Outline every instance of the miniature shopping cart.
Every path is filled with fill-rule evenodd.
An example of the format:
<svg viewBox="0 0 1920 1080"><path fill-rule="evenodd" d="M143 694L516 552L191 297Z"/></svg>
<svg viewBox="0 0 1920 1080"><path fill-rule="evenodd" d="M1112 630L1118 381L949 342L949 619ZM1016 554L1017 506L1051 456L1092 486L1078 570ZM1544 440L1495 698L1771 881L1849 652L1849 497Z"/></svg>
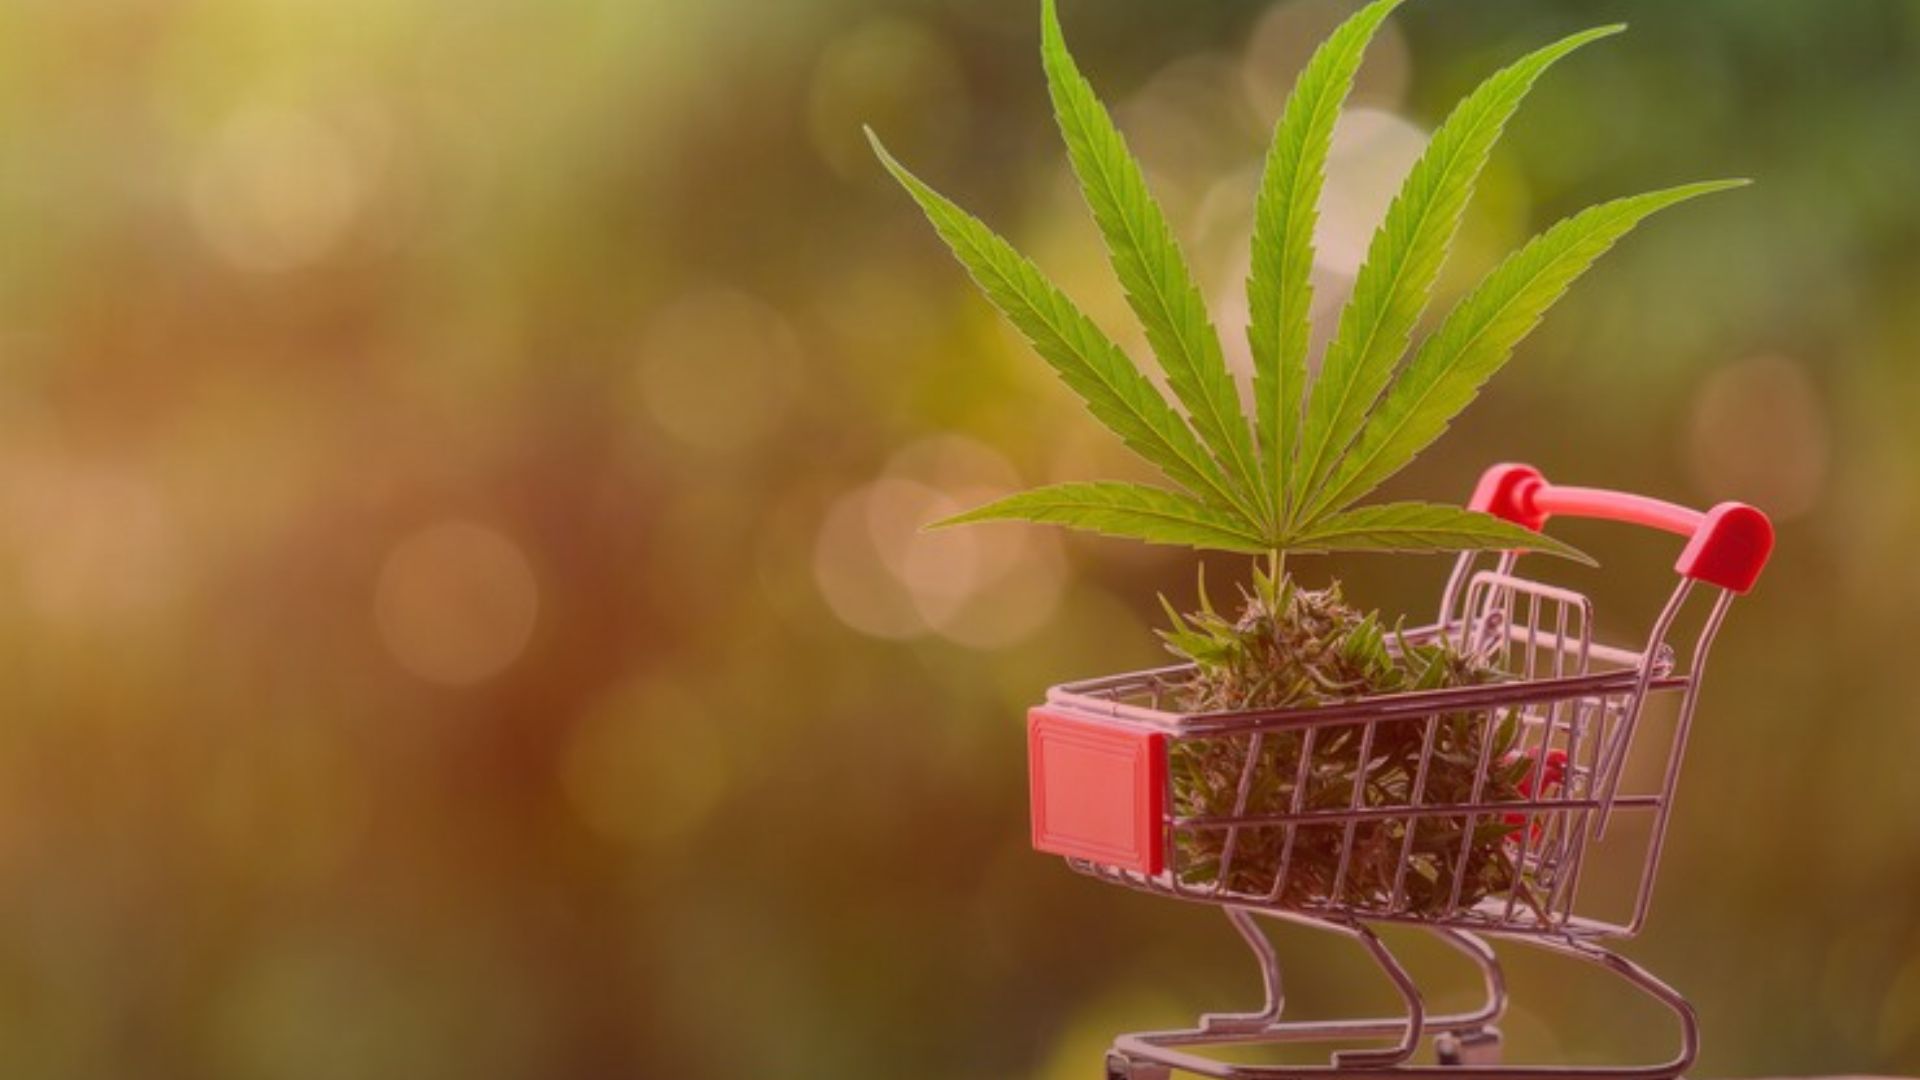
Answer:
<svg viewBox="0 0 1920 1080"><path fill-rule="evenodd" d="M1258 1012L1204 1015L1193 1029L1126 1034L1115 1041L1106 1062L1108 1080L1163 1080L1176 1070L1221 1078L1569 1075L1674 1078L1695 1059L1698 1029L1692 1008L1676 991L1599 942L1634 936L1646 919L1705 659L1734 596L1751 589L1773 546L1768 518L1749 506L1727 502L1703 513L1641 496L1548 484L1532 467L1502 464L1485 473L1470 505L1535 530L1557 515L1604 519L1650 527L1689 538L1675 568L1680 579L1638 650L1594 641L1592 605L1582 594L1515 575L1518 553L1461 554L1445 587L1437 623L1402 635L1403 644L1443 639L1499 673L1485 684L1399 693L1293 709L1181 714L1160 707L1190 668L1165 668L1058 686L1029 715L1033 843L1083 874L1148 893L1218 905L1257 956L1267 996ZM1598 966L1654 999L1679 1022L1679 1053L1666 1063L1615 1068L1501 1067L1497 1022L1506 1007L1505 979L1488 937L1517 940ZM1404 1003L1405 1015L1389 1019L1285 1020L1276 952L1254 915L1335 931L1359 942L1384 972ZM1487 1000L1471 1012L1431 1016L1413 979L1370 926L1383 922L1423 926L1478 968ZM1183 814L1171 759L1224 743L1244 766L1231 813ZM1364 1043L1334 1052L1329 1064L1246 1066L1197 1052L1206 1048L1305 1042ZM1349 746L1358 774L1338 806L1308 795L1315 744ZM1415 774L1387 800L1365 782L1377 743L1420 739ZM1301 774L1281 801L1250 799L1264 751L1282 739L1295 750ZM1490 829L1511 876L1503 890L1462 893L1470 847ZM1436 799L1425 791L1430 766L1447 753L1476 769L1466 798ZM1356 892L1347 880L1361 859L1398 859L1384 886ZM1627 865L1639 864L1637 883L1589 866L1629 832ZM1516 756L1529 762L1519 798L1491 799L1493 769L1515 770ZM1419 833L1460 837L1458 856L1449 855L1411 857ZM1324 857L1306 882L1301 854L1311 843ZM1675 651L1684 613L1694 632L1690 654ZM1651 702L1663 702L1661 729L1643 723ZM1436 1064L1413 1064L1428 1036ZM1247 873L1249 852L1263 852L1259 873Z"/></svg>

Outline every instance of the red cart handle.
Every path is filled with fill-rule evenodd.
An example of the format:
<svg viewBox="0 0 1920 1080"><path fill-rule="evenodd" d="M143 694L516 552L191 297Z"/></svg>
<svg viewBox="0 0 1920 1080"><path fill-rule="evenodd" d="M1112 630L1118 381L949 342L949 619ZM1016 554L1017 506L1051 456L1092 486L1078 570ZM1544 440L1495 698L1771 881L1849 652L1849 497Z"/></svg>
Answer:
<svg viewBox="0 0 1920 1080"><path fill-rule="evenodd" d="M1746 504L1724 501L1704 513L1654 498L1608 490L1550 485L1538 470L1524 464L1500 464L1484 473L1468 507L1489 513L1537 532L1555 515L1609 520L1640 525L1690 538L1674 567L1679 574L1743 594L1753 586L1771 553L1774 541L1773 527L1765 514Z"/></svg>

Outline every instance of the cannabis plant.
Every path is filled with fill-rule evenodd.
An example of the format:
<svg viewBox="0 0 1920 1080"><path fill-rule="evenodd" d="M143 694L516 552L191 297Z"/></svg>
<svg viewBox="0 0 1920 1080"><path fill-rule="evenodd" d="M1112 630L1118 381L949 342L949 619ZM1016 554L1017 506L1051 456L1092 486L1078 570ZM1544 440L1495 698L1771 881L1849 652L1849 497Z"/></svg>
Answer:
<svg viewBox="0 0 1920 1080"><path fill-rule="evenodd" d="M1331 596L1304 597L1285 576L1285 555L1296 552L1524 549L1585 559L1570 547L1485 514L1425 502L1360 503L1437 439L1574 281L1649 214L1741 181L1695 183L1605 202L1560 221L1513 252L1465 295L1408 358L1409 343L1490 152L1519 105L1547 68L1576 50L1623 28L1609 25L1568 36L1493 74L1459 103L1433 134L1374 235L1316 374L1308 363L1315 223L1333 132L1367 45L1400 0L1373 0L1323 42L1300 74L1273 133L1257 197L1249 280L1252 409L1249 415L1199 290L1139 164L1066 47L1053 0L1043 0L1043 61L1052 103L1074 172L1174 400L1169 401L1120 348L1008 242L905 169L869 131L880 160L908 191L978 285L1105 427L1164 475L1168 486L1108 481L1057 484L1015 494L935 524L1023 519L1156 543L1264 556L1267 563L1240 619L1175 615L1168 645L1196 665L1188 696L1210 708L1325 702L1425 683L1452 685L1484 677L1469 659L1382 647L1382 661L1327 684L1321 660L1379 632L1378 619L1362 619ZM1175 762L1196 812L1208 806L1207 765ZM1497 881L1497 857L1488 855L1484 880Z"/></svg>
<svg viewBox="0 0 1920 1080"><path fill-rule="evenodd" d="M1464 710L1435 717L1432 754L1422 764L1425 723L1380 723L1368 743L1357 725L1323 725L1309 744L1302 728L1277 729L1256 742L1242 738L1179 740L1168 751L1175 813L1181 819L1352 809L1357 786L1364 805L1460 804L1481 798L1498 803L1530 797L1531 758L1518 752L1519 719L1504 712L1490 730L1485 714ZM1249 708L1283 708L1355 696L1473 685L1498 677L1482 660L1456 649L1447 638L1411 640L1373 614L1362 617L1343 602L1338 585L1315 591L1272 579L1256 565L1240 617L1230 620L1213 611L1202 580L1200 612L1184 616L1167 607L1174 628L1160 633L1174 651L1195 664L1192 676L1169 688L1172 708L1193 713ZM1394 816L1358 823L1349 835L1341 825L1176 831L1179 870L1186 885L1220 884L1241 895L1264 896L1291 906L1331 902L1365 909L1390 905L1398 887L1410 912L1434 913L1458 897L1467 906L1506 889L1538 911L1535 893L1508 845L1518 833L1506 816L1474 821L1443 814L1415 825ZM1338 870L1342 847L1353 852L1344 875ZM1311 769L1299 769L1302 751L1311 752ZM1259 755L1249 774L1248 755Z"/></svg>

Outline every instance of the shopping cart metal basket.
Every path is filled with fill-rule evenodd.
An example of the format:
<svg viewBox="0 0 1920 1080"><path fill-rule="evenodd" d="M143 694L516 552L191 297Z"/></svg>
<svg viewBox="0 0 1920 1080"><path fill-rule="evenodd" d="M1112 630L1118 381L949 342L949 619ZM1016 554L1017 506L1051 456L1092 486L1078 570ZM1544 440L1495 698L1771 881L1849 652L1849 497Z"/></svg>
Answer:
<svg viewBox="0 0 1920 1080"><path fill-rule="evenodd" d="M1235 1080L1334 1075L1359 1077L1676 1076L1694 1060L1699 1036L1694 1012L1679 992L1599 943L1633 936L1646 920L1705 661L1734 597L1751 589L1773 547L1772 525L1753 507L1725 502L1704 513L1634 494L1552 485L1530 466L1501 465L1485 473L1469 505L1538 531L1552 517L1604 518L1684 535L1677 584L1638 648L1594 640L1592 604L1580 593L1517 575L1518 553L1462 554L1445 587L1435 623L1403 634L1407 643L1445 639L1485 660L1499 674L1486 684L1385 695L1295 709L1185 714L1161 706L1190 668L1172 667L1061 685L1028 715L1033 844L1081 873L1142 892L1220 906L1258 959L1266 1000L1256 1012L1206 1015L1192 1029L1133 1033L1116 1038L1106 1062L1109 1080L1160 1080L1177 1071ZM1497 1022L1507 1006L1505 979L1489 938L1516 940L1595 965L1664 1005L1678 1023L1678 1051L1666 1062L1615 1068L1502 1066ZM1277 954L1255 915L1322 928L1357 940L1381 968L1405 1005L1400 1017L1322 1021L1285 1020ZM1486 990L1484 1005L1465 1014L1431 1015L1417 983L1374 930L1381 923L1413 924L1429 931L1475 965ZM1170 759L1223 746L1243 765L1231 813L1205 814L1183 806ZM1233 1044L1365 1042L1333 1053L1327 1064L1272 1066L1231 1063L1199 1051ZM1629 892L1615 873L1596 891L1584 873L1611 826L1631 815L1638 871ZM1359 771L1334 806L1307 775L1316 747L1344 746ZM1375 745L1419 739L1415 773L1387 790L1366 783ZM1465 867L1477 836L1484 851L1490 830L1510 874L1498 890L1463 890ZM1429 768L1445 754L1475 769L1468 798L1436 799L1425 791ZM1280 745L1301 770L1291 783L1266 780L1255 798L1256 772ZM1491 799L1488 776L1527 760L1521 798ZM1671 702L1670 728L1633 754L1651 702ZM1684 611L1699 627L1687 649L1673 646ZM1368 881L1392 883L1356 890L1350 880L1363 860L1374 860ZM1432 838L1457 835L1459 847L1436 859ZM1428 1036L1433 1039L1435 1064L1413 1063ZM1311 847L1322 855L1308 878L1300 853ZM1600 913L1594 891L1614 892L1612 911Z"/></svg>

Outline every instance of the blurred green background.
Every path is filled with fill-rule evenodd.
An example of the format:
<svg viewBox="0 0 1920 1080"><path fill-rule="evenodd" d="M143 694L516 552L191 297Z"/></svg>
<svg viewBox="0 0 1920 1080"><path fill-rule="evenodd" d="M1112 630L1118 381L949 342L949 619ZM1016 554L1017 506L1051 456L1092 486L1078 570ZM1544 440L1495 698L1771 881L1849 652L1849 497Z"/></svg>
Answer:
<svg viewBox="0 0 1920 1080"><path fill-rule="evenodd" d="M868 121L924 176L1015 238L1137 356L1142 347L1069 181L1040 80L1036 0L554 0L11 0L0 23L0 1075L37 1078L1092 1077L1112 1032L1251 1003L1252 970L1217 914L1096 885L1027 850L1022 710L1052 682L1155 662L1156 591L1191 597L1193 556L1010 526L921 536L919 521L1034 481L1129 475L1134 468L972 291L860 140ZM1488 462L1522 458L1568 481L1765 506L1782 526L1772 573L1732 617L1708 682L1652 926L1626 949L1694 997L1707 1029L1699 1075L1920 1069L1920 738L1909 665L1920 638L1920 3L1424 0L1397 14L1364 69L1323 208L1322 308L1339 302L1377 213L1446 106L1500 62L1579 26L1624 19L1634 31L1571 59L1541 85L1495 158L1447 277L1449 296L1530 232L1594 199L1721 174L1760 182L1656 219L1585 280L1463 422L1389 492L1458 501ZM1252 187L1266 132L1305 53L1353 5L1325 0L1066 3L1068 38L1146 163L1237 351ZM1602 988L1519 956L1515 1053L1567 1060L1660 1051L1665 1033ZM1605 561L1602 625L1631 634L1666 586L1671 545L1572 531ZM1385 997L1352 946L1295 934L1281 943L1303 1009L1366 1008ZM1445 562L1366 558L1300 567L1390 611L1429 612Z"/></svg>

